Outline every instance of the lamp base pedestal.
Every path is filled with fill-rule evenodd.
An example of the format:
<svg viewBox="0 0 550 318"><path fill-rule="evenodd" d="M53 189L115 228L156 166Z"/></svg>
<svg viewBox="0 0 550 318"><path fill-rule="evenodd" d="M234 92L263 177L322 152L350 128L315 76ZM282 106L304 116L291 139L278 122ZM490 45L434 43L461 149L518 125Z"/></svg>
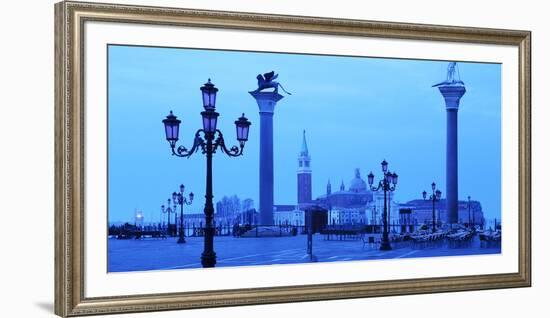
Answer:
<svg viewBox="0 0 550 318"><path fill-rule="evenodd" d="M379 249L383 251L387 251L392 250L390 243L387 241L382 241Z"/></svg>
<svg viewBox="0 0 550 318"><path fill-rule="evenodd" d="M209 253L205 253L203 252L201 256L201 263L203 268L210 268L215 267L216 261L216 256L215 252Z"/></svg>

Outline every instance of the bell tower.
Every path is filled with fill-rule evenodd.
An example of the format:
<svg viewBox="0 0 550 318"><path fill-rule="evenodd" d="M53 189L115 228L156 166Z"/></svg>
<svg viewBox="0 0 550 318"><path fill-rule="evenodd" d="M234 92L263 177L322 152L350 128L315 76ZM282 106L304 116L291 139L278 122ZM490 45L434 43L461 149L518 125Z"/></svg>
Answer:
<svg viewBox="0 0 550 318"><path fill-rule="evenodd" d="M305 129L303 132L303 139L300 153L298 159L297 182L297 202L299 206L305 204L311 203L312 199L312 188L311 169L310 162L311 164L311 159L309 155L306 139Z"/></svg>

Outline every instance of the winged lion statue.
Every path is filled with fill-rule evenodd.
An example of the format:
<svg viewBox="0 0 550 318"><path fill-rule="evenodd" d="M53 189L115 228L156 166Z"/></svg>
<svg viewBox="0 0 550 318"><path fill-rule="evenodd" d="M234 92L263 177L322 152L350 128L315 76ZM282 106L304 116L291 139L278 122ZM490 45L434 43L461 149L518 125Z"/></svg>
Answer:
<svg viewBox="0 0 550 318"><path fill-rule="evenodd" d="M278 88L280 87L286 94L290 95L292 94L284 89L284 87L278 82L274 80L279 76L273 71L266 73L257 75L258 87L254 92L259 92L265 89L274 88L274 93L278 93Z"/></svg>

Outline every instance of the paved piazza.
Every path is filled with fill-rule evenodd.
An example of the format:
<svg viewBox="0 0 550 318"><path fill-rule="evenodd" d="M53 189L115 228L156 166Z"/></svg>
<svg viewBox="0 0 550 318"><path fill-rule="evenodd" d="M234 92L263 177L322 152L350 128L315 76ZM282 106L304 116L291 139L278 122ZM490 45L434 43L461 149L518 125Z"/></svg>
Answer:
<svg viewBox="0 0 550 318"><path fill-rule="evenodd" d="M177 238L160 239L128 240L108 239L108 272L114 272L176 269L195 268L201 267L200 258L203 247L203 237L187 237L187 244L176 244ZM307 235L299 235L292 237L253 238L215 237L215 250L217 254L217 267L226 266L247 266L277 264L288 264L309 262L309 257L306 252ZM458 248L449 248L444 244L437 247L413 248L411 243L405 242L393 245L393 251L380 251L374 246L364 245L362 240L325 240L324 236L316 234L313 240L313 253L319 262L325 262L357 260L392 259L402 258L486 254L497 254L501 252L500 247L481 247L477 236L469 246Z"/></svg>

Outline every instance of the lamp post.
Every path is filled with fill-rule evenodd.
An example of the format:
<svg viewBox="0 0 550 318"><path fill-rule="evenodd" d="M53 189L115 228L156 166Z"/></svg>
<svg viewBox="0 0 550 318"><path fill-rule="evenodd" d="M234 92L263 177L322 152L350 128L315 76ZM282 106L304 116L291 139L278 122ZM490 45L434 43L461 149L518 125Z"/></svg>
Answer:
<svg viewBox="0 0 550 318"><path fill-rule="evenodd" d="M391 192L389 192L388 195L387 215L389 230L390 233L392 231L391 220Z"/></svg>
<svg viewBox="0 0 550 318"><path fill-rule="evenodd" d="M373 208L373 221L374 225L373 229L373 233L378 233L378 226L380 223L380 218L378 215L378 208L376 204L376 202Z"/></svg>
<svg viewBox="0 0 550 318"><path fill-rule="evenodd" d="M432 190L432 193L429 198L432 202L432 232L436 232L435 208L435 203L441 199L441 192L440 190L436 190L436 186L435 182L432 182L431 186ZM423 190L422 195L424 200L426 200L427 196L427 192Z"/></svg>
<svg viewBox="0 0 550 318"><path fill-rule="evenodd" d="M163 205L161 205L161 220L159 226L159 233L164 227L164 214L166 213L165 210L165 206Z"/></svg>
<svg viewBox="0 0 550 318"><path fill-rule="evenodd" d="M205 217L204 240L204 248L201 258L202 267L214 267L216 263L216 254L214 251L213 243L214 229L212 223L214 210L213 201L212 176L212 158L217 149L231 157L237 157L242 155L245 143L248 139L249 127L251 124L243 114L235 123L237 138L239 146L226 147L222 132L216 128L219 114L215 110L216 95L218 90L209 80L201 88L204 111L201 112L203 128L196 131L192 147L188 149L183 146L175 147L179 137L179 126L181 122L172 112L163 120L167 140L171 148L172 154L178 157L189 157L195 153L200 149L202 153L206 155L206 188L204 213Z"/></svg>
<svg viewBox="0 0 550 318"><path fill-rule="evenodd" d="M172 211L174 215L174 229L175 229L172 233L174 237L177 233L177 206L175 201L173 201L173 207Z"/></svg>
<svg viewBox="0 0 550 318"><path fill-rule="evenodd" d="M183 222L183 209L184 205L191 205L194 197L193 191L189 193L189 199L184 196L185 185L181 184L179 190L181 191L177 192L173 192L172 197L173 201L178 205L180 205L180 213L179 238L177 242L179 244L186 243Z"/></svg>
<svg viewBox="0 0 550 318"><path fill-rule="evenodd" d="M167 213L168 218L167 223L167 233L169 237L170 235L170 222L171 216L170 218L170 213L175 212L175 208L173 211L171 207L171 200L170 197L167 201L167 209L163 204L161 207L163 213Z"/></svg>
<svg viewBox="0 0 550 318"><path fill-rule="evenodd" d="M468 196L468 227L471 227L472 225L472 224L475 226L472 221L471 212L471 198L472 197Z"/></svg>
<svg viewBox="0 0 550 318"><path fill-rule="evenodd" d="M372 191L377 191L381 189L384 191L384 198L383 221L383 231L381 243L380 250L391 250L391 246L389 241L388 228L388 212L387 197L387 193L395 191L398 180L398 175L395 173L391 173L388 169L388 164L384 159L381 164L384 177L378 183L376 187L373 186L374 176L372 172L369 173L368 178L368 182L370 187Z"/></svg>

